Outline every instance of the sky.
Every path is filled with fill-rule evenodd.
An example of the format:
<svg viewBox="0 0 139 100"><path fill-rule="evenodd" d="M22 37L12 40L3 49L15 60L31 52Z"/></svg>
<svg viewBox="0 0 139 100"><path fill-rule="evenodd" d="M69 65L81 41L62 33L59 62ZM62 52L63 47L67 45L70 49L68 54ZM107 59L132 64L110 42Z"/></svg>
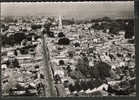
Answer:
<svg viewBox="0 0 139 100"><path fill-rule="evenodd" d="M106 16L113 18L125 17L129 18L133 18L134 16L134 2L132 1L127 1L125 2L81 2L83 3L79 2L74 3L72 2L68 3L64 2L57 2L59 3L53 2L38 2L30 3L32 2L24 3L13 3L1 3L1 15L4 16L58 16L60 15L65 17L66 18L75 18L79 19L90 18L100 18Z"/></svg>

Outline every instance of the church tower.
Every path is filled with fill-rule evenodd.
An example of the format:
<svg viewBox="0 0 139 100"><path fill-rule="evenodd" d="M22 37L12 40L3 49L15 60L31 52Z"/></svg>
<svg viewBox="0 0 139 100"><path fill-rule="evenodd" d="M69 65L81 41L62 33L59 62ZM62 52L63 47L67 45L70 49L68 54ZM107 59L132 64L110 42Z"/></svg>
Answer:
<svg viewBox="0 0 139 100"><path fill-rule="evenodd" d="M59 16L59 25L58 23L59 27L59 30L62 30L62 18L63 17Z"/></svg>

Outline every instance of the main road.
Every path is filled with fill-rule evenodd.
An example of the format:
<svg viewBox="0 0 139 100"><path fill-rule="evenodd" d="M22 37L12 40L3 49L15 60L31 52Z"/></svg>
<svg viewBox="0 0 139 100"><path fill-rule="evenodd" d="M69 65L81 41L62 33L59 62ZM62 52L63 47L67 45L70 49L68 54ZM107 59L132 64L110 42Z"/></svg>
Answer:
<svg viewBox="0 0 139 100"><path fill-rule="evenodd" d="M54 68L52 67L54 67L51 62L49 49L47 45L46 38L47 40L47 35L46 34L42 34L42 47L43 51L44 65L45 69L44 67L45 71L46 81L46 85L45 90L46 96L51 97L57 97L57 96L61 97L65 97L66 95L65 94L65 90L63 85L61 84L55 84L54 79L53 75L54 77Z"/></svg>
<svg viewBox="0 0 139 100"><path fill-rule="evenodd" d="M55 86L53 76L52 68L50 60L49 50L47 46L46 39L45 41L46 37L43 33L42 35L42 45L43 53L44 67L44 71L46 78L45 93L46 96L49 97L56 97L57 96L57 92Z"/></svg>

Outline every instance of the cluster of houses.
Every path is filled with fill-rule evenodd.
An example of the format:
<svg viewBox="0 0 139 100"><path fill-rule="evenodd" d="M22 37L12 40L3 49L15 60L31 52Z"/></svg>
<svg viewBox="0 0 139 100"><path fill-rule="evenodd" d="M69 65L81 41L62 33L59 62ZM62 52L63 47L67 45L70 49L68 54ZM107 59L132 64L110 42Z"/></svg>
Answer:
<svg viewBox="0 0 139 100"><path fill-rule="evenodd" d="M114 33L114 29L118 27L114 24L112 28L112 21L96 21L87 23L67 25L63 25L61 17L58 17L59 22L60 23L56 24L58 21L51 20L49 26L48 24L42 28L43 23L46 21L45 18L34 18L30 19L30 23L19 21L12 23L3 23L3 27L1 30L3 37L7 37L2 41L2 79L2 95L33 95L42 96L45 94L47 86L47 82L44 70L45 65L44 64L42 46L42 39L41 35L44 34L45 43L47 44L48 50L46 49L49 54L52 70L54 85L58 92L59 96L93 96L124 95L136 95L136 83L135 52L135 46L134 42L128 42L134 40L134 35L129 38L125 37L125 34L135 34L131 31L127 31L126 28L120 29ZM14 42L13 46L8 42L7 44L6 40L13 35L15 35L10 39L16 39L19 41L18 43ZM122 22L122 25L127 25L131 24L127 21L128 22ZM20 87L21 91L20 93L18 89ZM120 24L118 21L113 21ZM20 35L22 38L18 39ZM21 34L16 36L15 34ZM4 28L8 27L8 29ZM104 26L109 25L106 27ZM14 87L14 89L11 88Z"/></svg>
<svg viewBox="0 0 139 100"><path fill-rule="evenodd" d="M18 23L3 23L3 27L1 30L3 34L2 35L2 47L1 51L2 55L1 58L2 58L1 62L2 84L2 96L45 96L45 89L46 85L42 58L43 60L42 50L41 39L39 35L31 29L31 24L25 23L20 24L22 23L16 22ZM5 26L9 27L7 28L9 29L5 30Z"/></svg>
<svg viewBox="0 0 139 100"><path fill-rule="evenodd" d="M54 74L59 84L64 84L65 91L67 96L93 96L100 95L98 96L119 95L128 95L132 94L135 95L135 86L136 88L135 79L136 74L135 72L136 68L135 67L135 44L133 43L129 43L129 40L134 38L125 38L125 34L127 34L127 30L122 29L113 34L110 29L104 30L106 29L102 29L92 28L91 23L87 23L85 24L81 24L63 25L62 32L64 37L66 37L70 40L70 44L68 45L63 44L63 45L56 44L56 40L57 40L62 37L60 37L56 36L54 40L50 38L50 41L47 41L48 45L48 47L50 50L50 57L51 57L54 70ZM98 24L101 25L104 23L100 21ZM119 85L117 89L112 87ZM128 86L121 85L119 84L125 84ZM104 89L107 85L107 87L104 91L103 87ZM47 37L46 35L46 40L48 40ZM99 69L102 65L102 70L101 68ZM103 81L107 81L106 83ZM110 83L114 83L114 85L112 84ZM106 22L109 23L111 22Z"/></svg>

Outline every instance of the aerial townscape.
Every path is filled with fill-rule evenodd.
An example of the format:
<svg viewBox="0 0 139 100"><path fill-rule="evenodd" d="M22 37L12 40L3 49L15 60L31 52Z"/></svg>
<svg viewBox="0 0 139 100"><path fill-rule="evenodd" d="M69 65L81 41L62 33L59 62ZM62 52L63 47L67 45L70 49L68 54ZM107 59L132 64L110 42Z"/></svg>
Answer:
<svg viewBox="0 0 139 100"><path fill-rule="evenodd" d="M85 20L77 20L73 18L69 19L65 19L61 16L48 17L46 16L9 16L1 17L1 56L1 80L2 96L28 96L51 97L82 97L105 96L126 96L124 95L132 96L136 96L136 79L135 56L135 44L134 23L133 19L122 18L118 19L114 19L107 17Z"/></svg>

